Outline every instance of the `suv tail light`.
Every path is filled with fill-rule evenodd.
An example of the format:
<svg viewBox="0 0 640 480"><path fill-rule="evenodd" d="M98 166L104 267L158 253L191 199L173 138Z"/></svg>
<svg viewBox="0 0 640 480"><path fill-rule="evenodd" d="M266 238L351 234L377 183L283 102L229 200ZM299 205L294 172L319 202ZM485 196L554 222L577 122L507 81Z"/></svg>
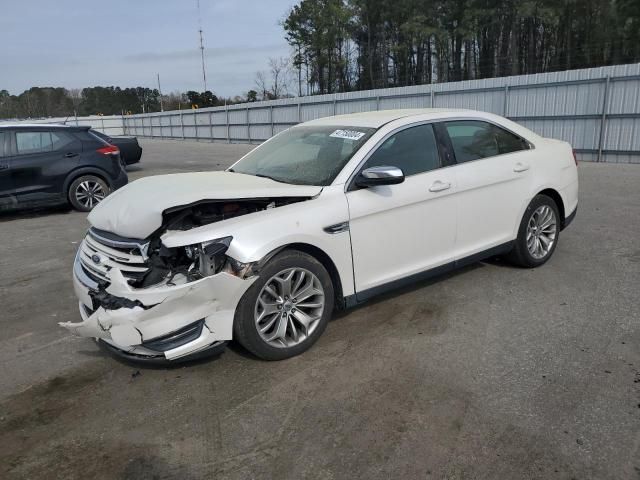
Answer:
<svg viewBox="0 0 640 480"><path fill-rule="evenodd" d="M575 150L572 150L574 161L576 166L578 166L578 162L576 152Z"/></svg>
<svg viewBox="0 0 640 480"><path fill-rule="evenodd" d="M111 145L107 145L103 147L96 150L99 153L105 155L116 155L120 153L119 149L117 146Z"/></svg>

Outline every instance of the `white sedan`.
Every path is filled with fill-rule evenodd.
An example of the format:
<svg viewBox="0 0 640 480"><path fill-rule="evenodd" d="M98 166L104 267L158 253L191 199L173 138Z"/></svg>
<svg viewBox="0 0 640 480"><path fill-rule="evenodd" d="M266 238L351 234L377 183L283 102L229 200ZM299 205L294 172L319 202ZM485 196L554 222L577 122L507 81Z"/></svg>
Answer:
<svg viewBox="0 0 640 480"><path fill-rule="evenodd" d="M232 338L261 359L275 360L287 358L307 350L321 335L335 309L351 307L385 291L502 253L522 267L539 267L553 255L561 232L576 215L578 192L577 166L570 144L540 136L504 118L483 112L446 109L412 109L372 112L322 118L290 128L251 151L226 171L163 175L139 179L107 197L88 217L91 226L76 255L73 278L82 320L60 324L81 336L94 337L116 353L129 359L168 362L217 353Z"/></svg>

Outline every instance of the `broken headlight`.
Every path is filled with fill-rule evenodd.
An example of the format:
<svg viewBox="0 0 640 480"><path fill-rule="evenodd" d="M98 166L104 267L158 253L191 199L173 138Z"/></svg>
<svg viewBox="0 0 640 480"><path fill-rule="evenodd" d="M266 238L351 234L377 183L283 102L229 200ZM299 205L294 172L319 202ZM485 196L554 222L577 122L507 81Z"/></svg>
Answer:
<svg viewBox="0 0 640 480"><path fill-rule="evenodd" d="M229 247L233 237L229 236L193 245L184 246L184 255L193 262L189 269L191 273L197 272L203 277L212 275L219 272L222 268L226 260L225 253Z"/></svg>

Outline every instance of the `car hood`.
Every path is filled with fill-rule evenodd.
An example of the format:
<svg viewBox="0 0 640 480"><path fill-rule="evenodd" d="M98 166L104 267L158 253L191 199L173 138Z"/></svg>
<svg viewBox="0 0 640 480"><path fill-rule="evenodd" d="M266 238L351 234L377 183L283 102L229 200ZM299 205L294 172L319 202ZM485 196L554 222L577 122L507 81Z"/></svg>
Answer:
<svg viewBox="0 0 640 480"><path fill-rule="evenodd" d="M125 237L143 239L155 231L162 225L162 213L169 208L184 206L204 200L216 200L289 197L313 197L321 192L323 187L286 184L255 176L224 171L198 172L152 176L134 181L110 195L93 209L87 218L93 227Z"/></svg>

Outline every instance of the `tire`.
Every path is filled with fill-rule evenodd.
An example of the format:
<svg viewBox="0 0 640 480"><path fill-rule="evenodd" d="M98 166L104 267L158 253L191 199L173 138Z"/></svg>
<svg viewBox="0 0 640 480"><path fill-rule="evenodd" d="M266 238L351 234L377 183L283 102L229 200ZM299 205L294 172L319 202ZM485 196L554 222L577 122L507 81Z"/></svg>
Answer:
<svg viewBox="0 0 640 480"><path fill-rule="evenodd" d="M519 227L518 234L514 247L507 257L513 263L524 268L534 268L542 265L550 259L558 243L561 223L558 207L553 199L545 195L537 195L532 200L525 211Z"/></svg>
<svg viewBox="0 0 640 480"><path fill-rule="evenodd" d="M264 360L281 360L298 355L309 349L322 334L333 312L334 300L334 288L329 274L322 264L312 256L298 250L286 250L277 254L263 267L257 280L244 294L237 307L234 320L234 336L243 347L256 356ZM291 288L287 290L287 277ZM293 295L286 295L289 290ZM295 298L296 293L302 298ZM264 329L261 334L259 328Z"/></svg>
<svg viewBox="0 0 640 480"><path fill-rule="evenodd" d="M93 175L84 175L75 179L71 184L68 191L68 199L74 209L84 212L89 212L110 193L109 185L100 177Z"/></svg>

